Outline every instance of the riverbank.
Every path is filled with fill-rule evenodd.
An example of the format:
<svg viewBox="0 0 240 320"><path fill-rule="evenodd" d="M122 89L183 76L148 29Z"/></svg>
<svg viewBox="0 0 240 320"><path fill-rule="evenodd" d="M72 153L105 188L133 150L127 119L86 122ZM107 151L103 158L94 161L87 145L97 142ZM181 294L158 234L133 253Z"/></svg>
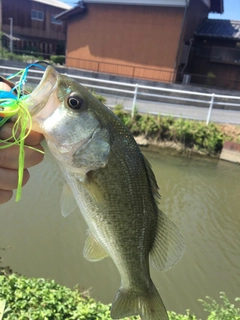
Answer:
<svg viewBox="0 0 240 320"><path fill-rule="evenodd" d="M219 124L211 123L207 126L204 122L197 121L181 118L175 118L168 116L156 116L145 114L140 114L136 113L133 117L125 111L122 105L119 105L114 108L115 113L129 129L135 138L138 144L143 147L147 147L152 150L155 150L164 147L175 149L178 152L190 154L195 154L214 157L219 157L225 141L230 141L240 143L240 126L237 126L225 124Z"/></svg>

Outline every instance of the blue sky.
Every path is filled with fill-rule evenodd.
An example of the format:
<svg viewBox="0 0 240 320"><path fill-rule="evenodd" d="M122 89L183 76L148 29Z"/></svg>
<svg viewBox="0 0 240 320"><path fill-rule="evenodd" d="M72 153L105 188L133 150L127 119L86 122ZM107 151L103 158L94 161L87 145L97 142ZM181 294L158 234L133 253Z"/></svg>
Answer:
<svg viewBox="0 0 240 320"><path fill-rule="evenodd" d="M209 14L209 18L214 19L225 19L236 20L240 20L240 0L224 0L224 13L222 14ZM75 6L78 1L79 0L61 0L61 1L73 6Z"/></svg>
<svg viewBox="0 0 240 320"><path fill-rule="evenodd" d="M209 14L209 18L214 19L224 19L235 20L239 20L240 22L240 0L224 0L224 13L222 14Z"/></svg>
<svg viewBox="0 0 240 320"><path fill-rule="evenodd" d="M75 6L78 1L79 0L74 1L76 0L60 0L60 1L70 5L73 6Z"/></svg>

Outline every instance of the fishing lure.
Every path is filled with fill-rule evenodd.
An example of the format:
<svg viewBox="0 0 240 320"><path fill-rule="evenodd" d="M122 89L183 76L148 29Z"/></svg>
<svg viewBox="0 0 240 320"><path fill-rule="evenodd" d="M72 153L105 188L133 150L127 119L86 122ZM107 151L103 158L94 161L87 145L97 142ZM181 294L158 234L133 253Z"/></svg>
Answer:
<svg viewBox="0 0 240 320"><path fill-rule="evenodd" d="M15 121L13 127L12 132L12 136L4 140L0 140L0 150L15 145L19 145L19 156L18 161L19 165L18 170L18 182L16 194L16 202L21 199L22 183L23 179L24 163L24 159L25 155L24 150L24 141L31 131L32 125L32 121L31 116L24 101L29 93L24 90L25 84L27 80L27 76L28 72L31 67L37 67L45 70L45 67L44 67L38 63L42 63L42 60L37 62L29 65L25 68L14 74L8 77L6 82L8 84L12 87L10 92L0 90L0 127L3 125L13 117ZM8 80L16 77L18 76L20 77L19 81L15 85L8 81ZM30 146L26 147L31 148L39 152L43 153L43 151L37 149ZM47 64L49 63L43 62Z"/></svg>

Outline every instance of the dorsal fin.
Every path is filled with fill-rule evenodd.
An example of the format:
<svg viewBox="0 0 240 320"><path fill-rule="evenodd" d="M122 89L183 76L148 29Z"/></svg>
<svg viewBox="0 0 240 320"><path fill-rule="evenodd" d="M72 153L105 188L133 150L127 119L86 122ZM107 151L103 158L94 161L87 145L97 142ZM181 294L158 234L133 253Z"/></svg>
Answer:
<svg viewBox="0 0 240 320"><path fill-rule="evenodd" d="M168 219L166 215L158 208L158 219L157 226L154 243L150 253L150 260L155 268L162 271L167 270L172 267L180 260L183 255L185 246L184 241L178 229L172 221ZM160 198L159 189L155 176L153 172L150 164L148 160L143 156L148 176L150 182L150 186L157 206Z"/></svg>
<svg viewBox="0 0 240 320"><path fill-rule="evenodd" d="M150 182L150 186L155 200L156 202L157 205L161 197L159 193L159 188L156 180L155 175L151 167L151 165L144 155L143 156L142 154L143 158L147 172L148 177Z"/></svg>

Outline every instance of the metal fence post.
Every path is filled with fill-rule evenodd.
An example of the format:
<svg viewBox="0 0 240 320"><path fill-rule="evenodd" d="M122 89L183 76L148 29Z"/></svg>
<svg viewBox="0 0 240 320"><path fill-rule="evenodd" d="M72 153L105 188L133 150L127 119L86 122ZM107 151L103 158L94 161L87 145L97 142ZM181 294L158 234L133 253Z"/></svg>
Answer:
<svg viewBox="0 0 240 320"><path fill-rule="evenodd" d="M214 102L215 95L213 92L212 95L209 108L207 117L206 124L207 126L209 124L211 113Z"/></svg>
<svg viewBox="0 0 240 320"><path fill-rule="evenodd" d="M136 111L136 104L138 89L138 82L135 86L133 101L132 108L131 117L133 118Z"/></svg>

